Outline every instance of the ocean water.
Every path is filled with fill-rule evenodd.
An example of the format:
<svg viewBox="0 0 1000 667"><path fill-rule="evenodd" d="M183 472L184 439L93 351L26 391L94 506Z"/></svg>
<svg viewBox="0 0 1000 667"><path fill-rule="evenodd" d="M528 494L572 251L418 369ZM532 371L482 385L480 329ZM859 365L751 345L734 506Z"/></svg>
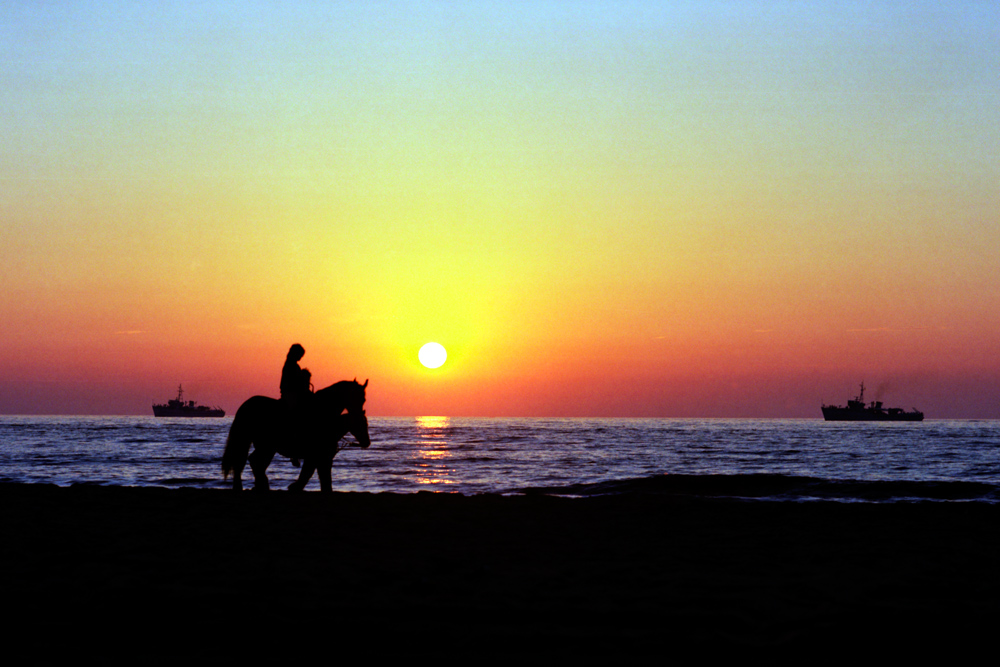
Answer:
<svg viewBox="0 0 1000 667"><path fill-rule="evenodd" d="M367 450L347 448L334 459L334 490L369 492L548 493L577 496L605 493L664 493L792 501L905 502L924 500L979 502L1000 502L1000 421L927 421L920 423L830 423L819 420L578 419L483 419L438 417L368 418L373 445ZM158 419L149 417L7 417L0 417L0 482L214 488L229 488L220 475L220 460L231 419ZM285 488L299 473L288 460L277 456L267 472L273 488ZM252 474L245 470L245 483L252 487ZM306 490L319 489L315 477Z"/></svg>

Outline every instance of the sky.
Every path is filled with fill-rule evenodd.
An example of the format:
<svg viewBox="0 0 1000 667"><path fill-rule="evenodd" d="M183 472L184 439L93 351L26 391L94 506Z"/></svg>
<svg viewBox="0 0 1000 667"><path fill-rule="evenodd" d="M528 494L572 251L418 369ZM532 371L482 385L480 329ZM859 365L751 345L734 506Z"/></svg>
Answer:
<svg viewBox="0 0 1000 667"><path fill-rule="evenodd" d="M342 379L369 379L368 415L607 417L820 417L821 403L844 404L865 381L867 398L924 411L929 418L1000 418L1000 123L1000 6L992 2L713 1L329 2L12 2L0 13L0 414L148 414L183 382L187 398L233 410L251 394L275 395L288 346L300 342L317 388ZM449 360L437 370L422 367L416 353L429 340L445 346Z"/></svg>

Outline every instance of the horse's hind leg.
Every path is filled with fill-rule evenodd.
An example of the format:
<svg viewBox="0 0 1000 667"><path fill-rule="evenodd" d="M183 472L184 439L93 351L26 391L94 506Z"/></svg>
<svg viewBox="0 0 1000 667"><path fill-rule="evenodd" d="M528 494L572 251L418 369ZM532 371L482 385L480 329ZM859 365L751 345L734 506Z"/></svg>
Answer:
<svg viewBox="0 0 1000 667"><path fill-rule="evenodd" d="M246 458L245 456L233 465L231 473L233 478L232 487L234 491L243 491L242 473L246 463Z"/></svg>
<svg viewBox="0 0 1000 667"><path fill-rule="evenodd" d="M248 458L252 470L254 475L254 490L265 491L269 491L269 483L266 474L266 470L274 456L275 451L264 451L255 448Z"/></svg>

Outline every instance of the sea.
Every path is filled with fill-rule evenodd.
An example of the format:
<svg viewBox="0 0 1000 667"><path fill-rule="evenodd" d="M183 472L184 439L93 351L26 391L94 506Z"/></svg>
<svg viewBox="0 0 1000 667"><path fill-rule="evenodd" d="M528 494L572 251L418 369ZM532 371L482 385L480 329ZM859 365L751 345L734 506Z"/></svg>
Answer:
<svg viewBox="0 0 1000 667"><path fill-rule="evenodd" d="M575 497L605 494L648 493L790 502L1000 502L1000 420L931 420L918 423L853 423L803 419L572 419L460 418L430 416L410 418L369 417L370 448L345 447L333 460L334 491L379 493L546 494ZM0 482L43 484L222 489L232 485L221 477L220 461L232 418L172 419L135 416L0 416ZM299 470L286 458L276 457L267 471L273 488L283 489L295 479ZM315 475L306 491L319 491ZM246 469L243 479L252 488L252 475Z"/></svg>

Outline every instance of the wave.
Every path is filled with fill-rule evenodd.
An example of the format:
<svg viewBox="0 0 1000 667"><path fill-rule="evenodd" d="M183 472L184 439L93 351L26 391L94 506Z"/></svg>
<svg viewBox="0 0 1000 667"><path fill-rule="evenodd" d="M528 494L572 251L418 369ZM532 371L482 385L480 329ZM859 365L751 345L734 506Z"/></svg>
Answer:
<svg viewBox="0 0 1000 667"><path fill-rule="evenodd" d="M572 496L580 497L606 495L643 494L792 501L823 500L869 502L922 501L959 501L1000 502L1000 485L988 483L957 481L897 481L833 480L811 477L774 474L716 474L700 475L678 474L659 474L645 477L546 487L529 487L513 490L511 493Z"/></svg>

